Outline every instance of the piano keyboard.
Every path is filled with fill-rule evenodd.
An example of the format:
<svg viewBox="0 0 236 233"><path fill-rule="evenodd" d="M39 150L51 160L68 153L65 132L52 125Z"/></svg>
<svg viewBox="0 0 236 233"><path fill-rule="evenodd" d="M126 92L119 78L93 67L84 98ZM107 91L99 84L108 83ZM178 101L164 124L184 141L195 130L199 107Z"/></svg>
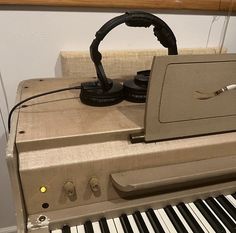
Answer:
<svg viewBox="0 0 236 233"><path fill-rule="evenodd" d="M89 220L82 225L74 226L71 227L66 225L61 229L52 230L51 233L167 233L225 233L232 232L236 233L236 193L229 195L221 195L215 198L211 197L204 200L199 199L191 203L186 204L182 202L173 207L169 205L161 209L155 209L149 208L144 212L136 211L132 214L123 214L119 217L112 219L101 218L100 220L93 222Z"/></svg>

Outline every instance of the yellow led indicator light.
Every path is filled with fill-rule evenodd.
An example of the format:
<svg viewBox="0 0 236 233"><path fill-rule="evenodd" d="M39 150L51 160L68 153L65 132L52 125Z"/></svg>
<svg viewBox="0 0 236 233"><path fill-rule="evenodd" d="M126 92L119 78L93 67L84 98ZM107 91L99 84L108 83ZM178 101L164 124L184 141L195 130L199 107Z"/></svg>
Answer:
<svg viewBox="0 0 236 233"><path fill-rule="evenodd" d="M47 190L48 189L44 186L42 186L41 188L40 186L40 191L41 193L45 193Z"/></svg>

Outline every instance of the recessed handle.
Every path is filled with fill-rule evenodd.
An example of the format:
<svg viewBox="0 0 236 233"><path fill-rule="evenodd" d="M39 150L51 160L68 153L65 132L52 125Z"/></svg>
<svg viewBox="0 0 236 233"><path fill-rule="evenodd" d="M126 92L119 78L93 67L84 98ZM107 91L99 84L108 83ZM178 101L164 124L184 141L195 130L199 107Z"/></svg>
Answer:
<svg viewBox="0 0 236 233"><path fill-rule="evenodd" d="M178 188L190 186L200 183L212 182L216 182L222 180L236 178L236 156L231 156L233 157L211 159L198 161L172 165L156 167L120 172L111 174L111 180L113 185L118 191L126 193L130 193L139 191L152 190L157 190L159 191L171 188L173 186L178 186Z"/></svg>

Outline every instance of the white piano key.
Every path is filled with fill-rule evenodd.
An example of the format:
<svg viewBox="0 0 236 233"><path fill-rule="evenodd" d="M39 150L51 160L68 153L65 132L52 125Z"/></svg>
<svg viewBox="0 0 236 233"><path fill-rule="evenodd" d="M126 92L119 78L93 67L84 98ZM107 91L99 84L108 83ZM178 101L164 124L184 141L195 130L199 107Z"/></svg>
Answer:
<svg viewBox="0 0 236 233"><path fill-rule="evenodd" d="M154 212L160 223L163 229L166 233L171 233L167 227L166 223L164 222L160 214L157 210L154 210Z"/></svg>
<svg viewBox="0 0 236 233"><path fill-rule="evenodd" d="M229 200L232 205L236 208L236 201L232 195L226 195L225 197Z"/></svg>
<svg viewBox="0 0 236 233"><path fill-rule="evenodd" d="M173 206L173 208L180 220L186 229L188 233L193 233L193 232L188 224L182 215L179 211L177 207L175 206Z"/></svg>
<svg viewBox="0 0 236 233"><path fill-rule="evenodd" d="M113 219L108 219L107 222L110 233L117 233L117 230L114 223Z"/></svg>
<svg viewBox="0 0 236 233"><path fill-rule="evenodd" d="M195 214L201 222L205 227L209 233L215 233L215 231L214 230L205 218L198 209L195 205L194 203L190 203L187 205L189 205Z"/></svg>
<svg viewBox="0 0 236 233"><path fill-rule="evenodd" d="M118 233L124 233L124 231L121 223L119 218L118 217L113 219L116 229Z"/></svg>
<svg viewBox="0 0 236 233"><path fill-rule="evenodd" d="M220 223L224 228L226 232L226 233L230 233L230 231L228 229L219 218L207 203L204 199L203 201L204 203L211 212Z"/></svg>
<svg viewBox="0 0 236 233"><path fill-rule="evenodd" d="M79 233L77 231L77 227L75 226L71 227L70 228L71 233Z"/></svg>
<svg viewBox="0 0 236 233"><path fill-rule="evenodd" d="M165 209L158 209L158 211L161 217L165 223L167 227L169 230L169 232L173 233L177 233L177 232L174 226L164 210Z"/></svg>
<svg viewBox="0 0 236 233"><path fill-rule="evenodd" d="M77 232L80 233L85 233L84 225L78 225L77 228Z"/></svg>
<svg viewBox="0 0 236 233"><path fill-rule="evenodd" d="M230 219L231 217L231 219L235 224L236 222L232 217L227 211L215 197L214 199L218 204L224 211L229 217Z"/></svg>
<svg viewBox="0 0 236 233"><path fill-rule="evenodd" d="M92 222L93 229L95 233L101 233L101 231L100 226L98 221L94 222Z"/></svg>
<svg viewBox="0 0 236 233"><path fill-rule="evenodd" d="M207 230L200 220L199 219L195 213L188 204L185 204L188 209L192 215L198 223L202 229L205 233L206 233L210 232L208 231Z"/></svg>
<svg viewBox="0 0 236 233"><path fill-rule="evenodd" d="M51 233L62 233L62 230L60 229L55 229L57 230L52 230Z"/></svg>
<svg viewBox="0 0 236 233"><path fill-rule="evenodd" d="M150 233L155 233L151 224L145 212L142 212L141 215L149 232Z"/></svg>
<svg viewBox="0 0 236 233"><path fill-rule="evenodd" d="M134 233L139 233L139 231L135 221L132 215L127 215L127 217L131 226Z"/></svg>

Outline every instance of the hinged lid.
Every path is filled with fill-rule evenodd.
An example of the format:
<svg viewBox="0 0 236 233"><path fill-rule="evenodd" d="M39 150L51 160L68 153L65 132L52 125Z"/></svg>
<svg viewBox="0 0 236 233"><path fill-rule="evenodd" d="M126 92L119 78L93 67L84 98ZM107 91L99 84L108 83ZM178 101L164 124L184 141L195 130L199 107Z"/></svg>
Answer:
<svg viewBox="0 0 236 233"><path fill-rule="evenodd" d="M146 108L145 123L145 141L154 141L158 140L183 137L216 133L236 130L236 54L228 54L218 55L189 55L175 56L155 57L153 63L149 86Z"/></svg>

